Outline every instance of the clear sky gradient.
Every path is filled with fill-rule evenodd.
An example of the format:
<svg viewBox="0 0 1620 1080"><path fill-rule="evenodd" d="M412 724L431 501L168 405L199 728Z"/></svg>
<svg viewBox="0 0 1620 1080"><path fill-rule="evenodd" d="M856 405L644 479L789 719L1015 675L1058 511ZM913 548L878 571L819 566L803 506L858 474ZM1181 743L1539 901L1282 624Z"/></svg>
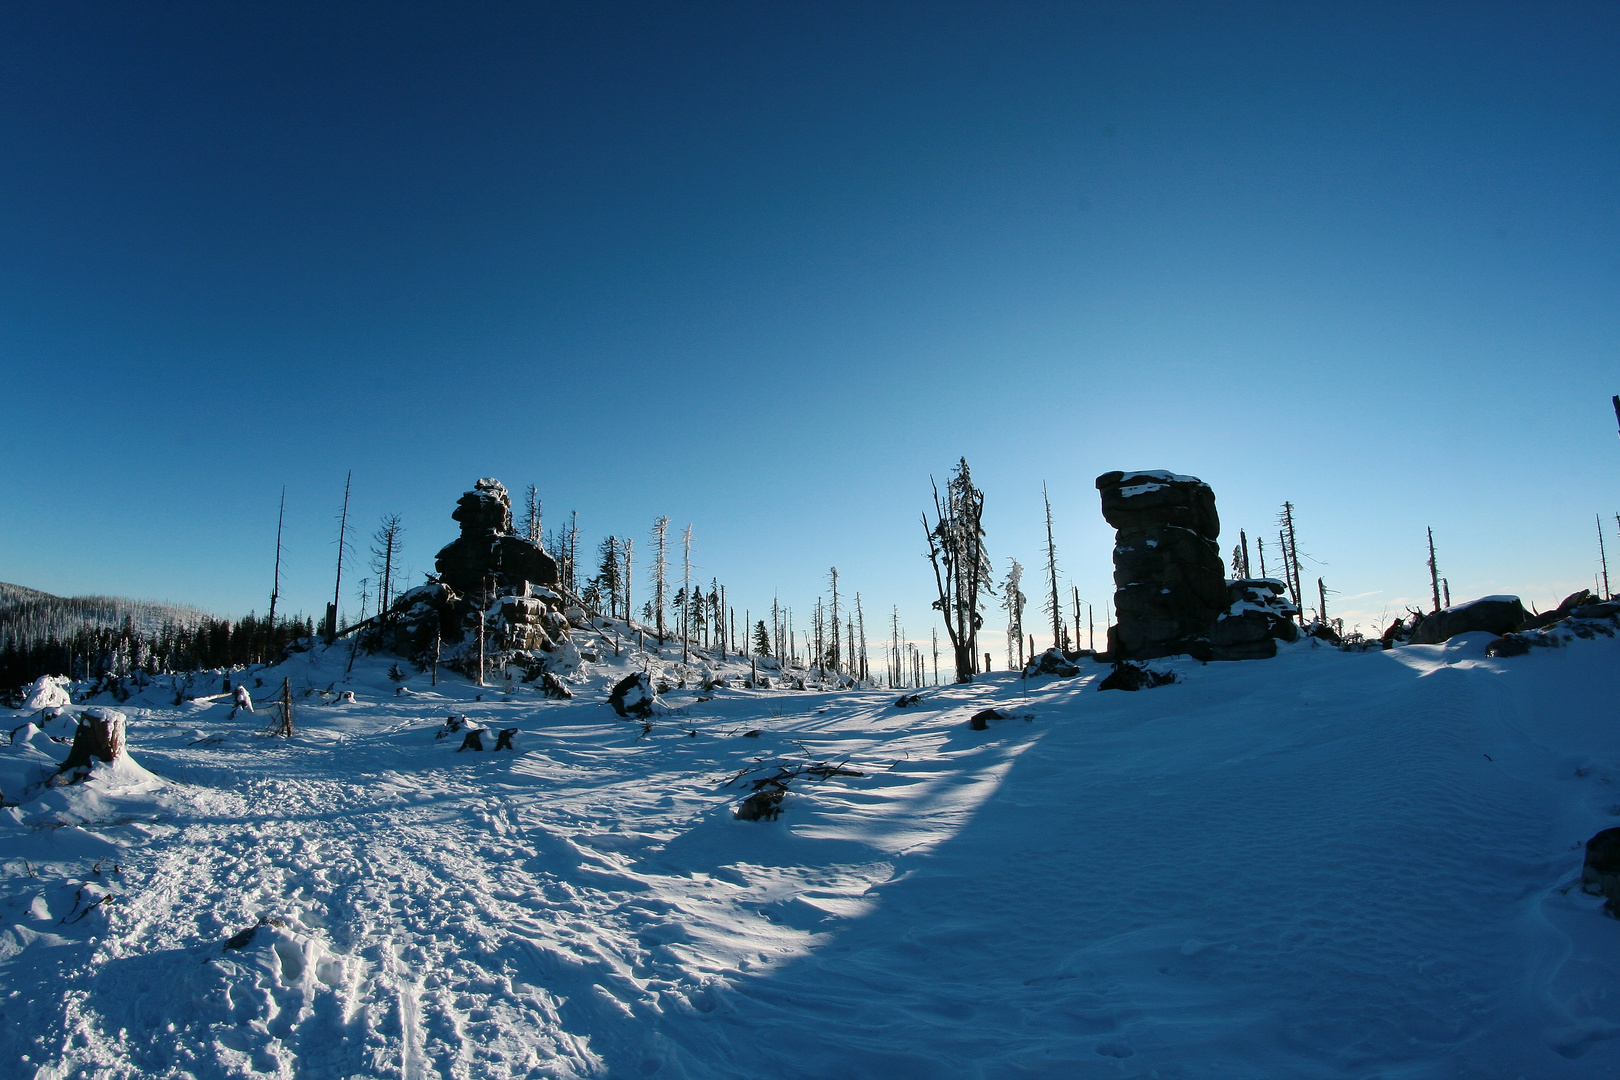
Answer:
<svg viewBox="0 0 1620 1080"><path fill-rule="evenodd" d="M1601 513L1620 584L1620 445L1608 396L1620 391L1620 7L1597 4L1295 4L1232 4L8 5L0 18L0 578L61 594L98 592L168 599L235 615L267 607L279 492L288 499L283 607L318 615L333 586L331 560L345 472L354 470L353 518L367 535L384 512L402 513L416 580L454 533L453 501L480 476L539 486L550 527L577 509L584 539L629 533L643 554L655 515L693 524L702 578L720 577L737 607L812 606L834 564L871 613L898 605L911 637L926 637L931 584L918 517L937 478L965 454L987 496L988 542L999 572L1016 556L1039 593L1042 481L1052 493L1061 571L1102 614L1112 545L1092 481L1110 468L1172 468L1213 484L1229 548L1240 527L1263 534L1286 498L1336 614L1367 626L1427 597L1424 528L1432 525L1454 599L1511 591L1543 606L1593 579Z"/></svg>

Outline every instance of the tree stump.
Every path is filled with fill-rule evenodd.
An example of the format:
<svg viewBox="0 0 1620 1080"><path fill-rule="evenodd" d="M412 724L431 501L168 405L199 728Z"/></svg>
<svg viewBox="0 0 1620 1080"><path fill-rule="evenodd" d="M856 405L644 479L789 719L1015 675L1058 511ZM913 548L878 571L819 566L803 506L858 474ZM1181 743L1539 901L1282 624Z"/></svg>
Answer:
<svg viewBox="0 0 1620 1080"><path fill-rule="evenodd" d="M109 763L115 760L124 751L126 718L120 711L94 709L81 714L69 755L60 767L60 772L89 767L97 760Z"/></svg>

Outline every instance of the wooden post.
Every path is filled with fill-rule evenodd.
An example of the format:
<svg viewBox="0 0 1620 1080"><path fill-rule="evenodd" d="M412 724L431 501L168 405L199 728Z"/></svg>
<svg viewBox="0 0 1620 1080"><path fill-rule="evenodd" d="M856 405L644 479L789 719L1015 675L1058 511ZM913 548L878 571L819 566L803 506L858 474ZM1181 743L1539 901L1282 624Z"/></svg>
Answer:
<svg viewBox="0 0 1620 1080"><path fill-rule="evenodd" d="M1325 591L1325 586L1321 577L1318 577L1319 604L1319 623L1325 627L1327 622Z"/></svg>
<svg viewBox="0 0 1620 1080"><path fill-rule="evenodd" d="M278 733L285 737L291 737L293 733L293 713L290 689L290 678L284 677L281 699L282 715L281 729Z"/></svg>
<svg viewBox="0 0 1620 1080"><path fill-rule="evenodd" d="M486 631L485 612L481 606L479 615L478 660L477 685L481 687L485 685L485 635Z"/></svg>

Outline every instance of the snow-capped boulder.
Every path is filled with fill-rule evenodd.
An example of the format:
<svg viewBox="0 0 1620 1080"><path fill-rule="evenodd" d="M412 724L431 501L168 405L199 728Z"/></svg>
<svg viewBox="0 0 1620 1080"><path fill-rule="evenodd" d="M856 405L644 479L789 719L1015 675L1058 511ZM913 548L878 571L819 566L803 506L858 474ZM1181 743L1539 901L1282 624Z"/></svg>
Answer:
<svg viewBox="0 0 1620 1080"><path fill-rule="evenodd" d="M1024 673L1026 677L1045 675L1061 677L1071 677L1080 674L1080 668L1068 659L1060 649L1054 647L1032 659L1026 667Z"/></svg>
<svg viewBox="0 0 1620 1080"><path fill-rule="evenodd" d="M35 712L50 708L66 707L72 704L71 694L69 689L70 681L67 677L45 675L35 680L25 691L24 710Z"/></svg>
<svg viewBox="0 0 1620 1080"><path fill-rule="evenodd" d="M1210 633L1212 660L1235 660L1267 658L1277 655L1276 640L1295 641L1300 633L1293 619L1299 610L1285 595L1286 584L1276 578L1236 579L1228 583L1229 606L1216 621Z"/></svg>
<svg viewBox="0 0 1620 1080"><path fill-rule="evenodd" d="M1459 634L1472 631L1485 631L1500 636L1520 629L1526 623L1526 613L1518 596L1499 595L1486 597L1439 611L1425 617L1412 629L1410 644L1437 644Z"/></svg>
<svg viewBox="0 0 1620 1080"><path fill-rule="evenodd" d="M608 702L621 717L647 718L658 712L660 703L653 692L650 679L646 674L637 673L628 676L618 682L609 695Z"/></svg>

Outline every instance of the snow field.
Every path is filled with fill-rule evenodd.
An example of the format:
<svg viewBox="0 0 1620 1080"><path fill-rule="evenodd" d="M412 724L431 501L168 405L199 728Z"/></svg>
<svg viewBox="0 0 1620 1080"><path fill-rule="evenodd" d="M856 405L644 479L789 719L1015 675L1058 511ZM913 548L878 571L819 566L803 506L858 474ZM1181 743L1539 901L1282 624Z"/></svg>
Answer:
<svg viewBox="0 0 1620 1080"><path fill-rule="evenodd" d="M573 701L414 675L396 697L383 658L361 658L346 683L347 648L299 655L259 676L261 701L288 675L299 693L294 740L262 738L265 712L228 719L229 703L174 701L166 684L124 704L133 758L166 782L109 776L3 811L0 1074L43 1077L960 1077L1606 1077L1620 1074L1620 926L1578 889L1582 841L1620 818L1620 733L1614 693L1620 642L1600 638L1510 659L1485 659L1480 634L1441 644L1354 655L1301 642L1271 661L1205 665L1177 660L1184 682L1140 693L1094 692L1105 667L1065 680L991 675L972 685L926 689L921 705L897 710L890 691L672 691L649 732L599 703L640 657L607 655L575 676ZM809 760L846 761L866 776L796 781L777 822L733 820L748 783L723 784L740 770ZM519 753L456 753L461 737L434 738L448 713L519 732ZM1017 715L974 733L966 718L991 704Z"/></svg>

